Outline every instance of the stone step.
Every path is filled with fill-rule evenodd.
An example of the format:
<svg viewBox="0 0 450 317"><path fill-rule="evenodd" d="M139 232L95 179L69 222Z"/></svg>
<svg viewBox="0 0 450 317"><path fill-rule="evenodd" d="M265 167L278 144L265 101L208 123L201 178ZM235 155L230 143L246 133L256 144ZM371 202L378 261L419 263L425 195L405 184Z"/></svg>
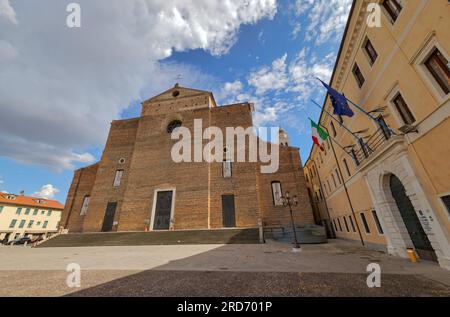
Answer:
<svg viewBox="0 0 450 317"><path fill-rule="evenodd" d="M76 233L60 235L39 245L38 248L55 247L79 247L102 246L136 246L153 245L206 244L259 244L259 232L258 228L250 228L248 229L230 229L208 230L159 231L153 232L124 232L102 233Z"/></svg>

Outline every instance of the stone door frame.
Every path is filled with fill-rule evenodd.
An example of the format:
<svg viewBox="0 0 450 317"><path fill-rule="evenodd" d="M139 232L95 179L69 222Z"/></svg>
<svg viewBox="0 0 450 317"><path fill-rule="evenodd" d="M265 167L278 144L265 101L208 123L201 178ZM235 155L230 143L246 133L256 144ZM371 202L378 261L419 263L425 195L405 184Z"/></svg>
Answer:
<svg viewBox="0 0 450 317"><path fill-rule="evenodd" d="M392 174L399 178L405 188L406 193L414 207L415 211L428 238L436 254L440 265L445 268L450 269L450 246L435 213L430 204L409 159L405 147L400 145L391 149L388 154L381 158L364 173L365 179L368 185L375 207L379 214L382 225L385 230L385 236L387 243L387 249L390 254L402 257L407 259L407 248L412 248L414 247L397 205L392 195L390 187L390 177Z"/></svg>
<svg viewBox="0 0 450 317"><path fill-rule="evenodd" d="M155 231L154 228L154 222L156 210L157 201L158 193L161 192L165 192L172 191L173 195L172 196L172 200L170 216L170 225L169 230L173 230L174 222L175 205L176 195L176 188L174 187L172 188L158 188L154 190L153 202L151 216L150 231Z"/></svg>

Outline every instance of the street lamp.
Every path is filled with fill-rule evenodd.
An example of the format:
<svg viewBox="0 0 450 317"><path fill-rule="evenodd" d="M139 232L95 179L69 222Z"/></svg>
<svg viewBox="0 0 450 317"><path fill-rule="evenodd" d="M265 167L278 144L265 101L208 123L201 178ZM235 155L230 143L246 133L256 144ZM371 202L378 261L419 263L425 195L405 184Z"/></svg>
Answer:
<svg viewBox="0 0 450 317"><path fill-rule="evenodd" d="M294 241L295 241L294 245L294 249L296 250L300 250L301 248L300 243L298 242L296 233L295 224L294 220L292 207L294 207L298 206L298 198L295 194L295 196L291 198L289 192L286 192L285 196L282 196L281 199L282 202L284 207L289 207L292 225L294 236Z"/></svg>

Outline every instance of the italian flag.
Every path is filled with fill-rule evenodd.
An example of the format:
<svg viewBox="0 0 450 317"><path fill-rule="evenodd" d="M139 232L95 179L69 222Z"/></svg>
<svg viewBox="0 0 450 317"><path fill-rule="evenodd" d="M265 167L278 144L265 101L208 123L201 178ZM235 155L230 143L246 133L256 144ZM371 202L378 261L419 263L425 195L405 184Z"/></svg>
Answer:
<svg viewBox="0 0 450 317"><path fill-rule="evenodd" d="M311 120L312 136L313 141L323 152L324 150L323 143L327 140L329 136L325 131L324 129L323 129L317 124L313 121Z"/></svg>

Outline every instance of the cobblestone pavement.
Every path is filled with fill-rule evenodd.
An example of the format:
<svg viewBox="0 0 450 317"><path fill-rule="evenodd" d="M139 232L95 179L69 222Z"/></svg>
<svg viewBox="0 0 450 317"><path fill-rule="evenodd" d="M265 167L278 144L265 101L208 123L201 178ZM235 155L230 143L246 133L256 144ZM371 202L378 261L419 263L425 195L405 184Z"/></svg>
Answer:
<svg viewBox="0 0 450 317"><path fill-rule="evenodd" d="M351 243L340 241L333 241L328 244L305 246L301 253L293 253L288 245L273 243L262 245L170 246L72 248L52 248L34 249L22 247L0 247L0 284L0 296L193 296L450 296L450 274L433 263L426 262L414 264L405 259L390 256L382 252L365 249ZM366 282L369 273L365 271L369 263L378 263L381 268L381 288L368 289ZM78 263L81 267L81 288L69 288L65 282L69 273L66 269L68 263Z"/></svg>

